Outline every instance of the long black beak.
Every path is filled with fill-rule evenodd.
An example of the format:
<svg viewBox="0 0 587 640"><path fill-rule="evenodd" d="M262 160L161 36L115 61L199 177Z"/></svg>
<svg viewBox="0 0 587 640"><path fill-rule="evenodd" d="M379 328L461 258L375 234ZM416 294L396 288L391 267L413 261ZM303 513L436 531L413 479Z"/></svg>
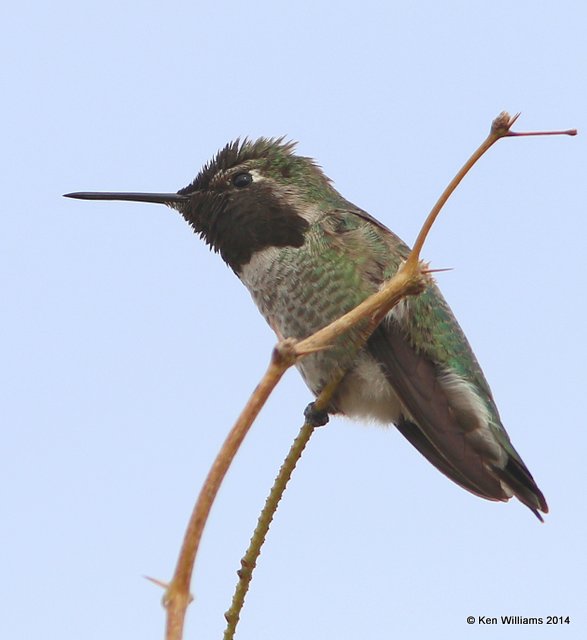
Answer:
<svg viewBox="0 0 587 640"><path fill-rule="evenodd" d="M176 193L152 193L130 192L73 192L75 193L64 194L64 197L88 200L106 200L125 201L146 202L164 204L168 205L189 200L189 197Z"/></svg>

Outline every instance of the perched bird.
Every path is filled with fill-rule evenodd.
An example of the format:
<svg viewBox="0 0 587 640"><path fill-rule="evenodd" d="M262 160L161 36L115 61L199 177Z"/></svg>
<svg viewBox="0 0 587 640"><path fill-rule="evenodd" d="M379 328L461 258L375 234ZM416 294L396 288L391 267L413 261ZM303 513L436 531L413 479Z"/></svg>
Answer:
<svg viewBox="0 0 587 640"><path fill-rule="evenodd" d="M381 287L397 270L410 251L407 245L383 224L339 194L314 160L294 154L294 144L281 139L261 139L230 142L203 168L191 184L175 193L73 193L66 196L84 199L124 200L163 203L177 210L210 247L220 255L248 289L269 325L283 337L304 338L343 315ZM545 498L504 430L492 393L467 340L437 286L432 281L419 296L407 298L391 310L364 345L358 327L339 338L331 348L305 357L297 366L306 383L316 396L337 372L345 373L327 412L394 425L439 471L469 491L488 500L506 501L514 495L542 520L540 512L549 512Z"/></svg>

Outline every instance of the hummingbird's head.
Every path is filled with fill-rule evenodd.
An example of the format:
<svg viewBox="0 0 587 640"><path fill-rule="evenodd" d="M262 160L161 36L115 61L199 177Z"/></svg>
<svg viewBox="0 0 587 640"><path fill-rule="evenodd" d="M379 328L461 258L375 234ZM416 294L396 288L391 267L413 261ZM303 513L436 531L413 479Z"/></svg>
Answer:
<svg viewBox="0 0 587 640"><path fill-rule="evenodd" d="M294 155L295 143L277 139L261 138L255 141L236 140L225 146L210 162L205 165L192 183L177 193L188 199L173 205L213 249L220 252L225 261L235 270L248 262L254 253L268 247L301 246L310 223L318 217L321 207L335 191L330 185L330 181L312 159Z"/></svg>
<svg viewBox="0 0 587 640"><path fill-rule="evenodd" d="M312 222L318 218L324 209L339 206L344 202L320 168L311 159L294 154L295 143L285 142L283 138L261 138L255 141L238 139L228 144L202 169L191 184L175 193L74 193L67 196L88 199L126 200L162 203L176 209L202 238L237 272L250 260L254 253L268 247L300 246L304 243L305 233Z"/></svg>

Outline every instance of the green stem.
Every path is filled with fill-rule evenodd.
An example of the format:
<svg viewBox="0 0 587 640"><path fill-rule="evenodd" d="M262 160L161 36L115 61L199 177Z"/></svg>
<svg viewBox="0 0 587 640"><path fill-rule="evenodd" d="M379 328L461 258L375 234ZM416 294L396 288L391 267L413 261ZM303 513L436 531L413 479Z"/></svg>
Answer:
<svg viewBox="0 0 587 640"><path fill-rule="evenodd" d="M241 561L241 567L237 574L239 578L235 590L230 608L225 614L227 625L224 634L224 640L233 640L244 602L261 549L265 540L278 505L295 468L308 442L314 431L314 427L306 423L302 427L282 465L264 505L248 548Z"/></svg>
<svg viewBox="0 0 587 640"><path fill-rule="evenodd" d="M290 449L281 467L267 498L250 541L249 546L241 560L241 567L237 574L239 579L237 583L230 608L225 614L227 625L224 635L224 640L233 640L246 595L248 591L255 567L275 513L295 468L302 455L304 450L316 427L306 422L301 428ZM338 376L325 387L314 403L314 408L319 411L325 411L329 406L332 397L345 373L341 371Z"/></svg>

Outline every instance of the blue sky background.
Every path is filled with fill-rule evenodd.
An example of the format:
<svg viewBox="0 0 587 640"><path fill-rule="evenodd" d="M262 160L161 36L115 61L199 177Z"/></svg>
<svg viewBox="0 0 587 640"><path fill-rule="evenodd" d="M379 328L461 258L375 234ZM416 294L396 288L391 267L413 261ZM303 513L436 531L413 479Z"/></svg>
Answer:
<svg viewBox="0 0 587 640"><path fill-rule="evenodd" d="M274 339L240 282L168 208L144 204L75 202L60 196L74 190L175 190L186 185L217 149L236 136L285 135L300 141L299 152L316 158L343 194L412 242L431 205L502 109L524 112L517 129L586 127L586 10L582 2L306 2L56 2L7 3L0 11L2 166L3 203L0 221L0 502L2 513L0 556L1 638L85 639L162 638L161 591L141 577L170 578L192 504L221 442L265 368ZM552 507L543 526L520 503L496 504L477 499L444 478L393 430L335 420L315 434L279 510L260 561L238 631L240 640L319 638L586 638L585 313L585 133L579 137L504 140L482 160L446 207L423 253L435 268L454 267L437 278L482 363L511 436ZM291 370L260 417L223 486L206 531L195 574L186 638L220 638L240 559L273 478L297 430L310 395L296 372ZM486 627L465 623L467 615L571 616L569 627Z"/></svg>

